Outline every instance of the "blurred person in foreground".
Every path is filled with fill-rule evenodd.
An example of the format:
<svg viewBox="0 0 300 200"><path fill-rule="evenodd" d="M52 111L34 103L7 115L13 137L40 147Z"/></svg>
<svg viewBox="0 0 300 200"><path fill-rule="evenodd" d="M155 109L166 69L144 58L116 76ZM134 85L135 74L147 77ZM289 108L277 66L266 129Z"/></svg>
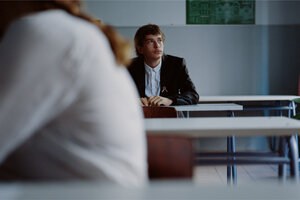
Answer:
<svg viewBox="0 0 300 200"><path fill-rule="evenodd" d="M81 12L79 0L60 0L38 1L0 1L0 26L1 30L0 53L0 180L91 180L104 181L133 186L142 184L147 182L147 170L145 140L145 135L142 123L142 113L138 104L137 93L127 71L123 66L128 64L129 44L124 40L111 28L102 24Z"/></svg>
<svg viewBox="0 0 300 200"><path fill-rule="evenodd" d="M181 105L198 104L199 96L191 79L188 73L187 67L184 59L175 56L164 54L164 48L165 36L159 26L154 24L148 24L139 28L136 33L134 38L134 42L137 56L132 62L128 68L131 75L134 80L139 92L141 104L145 106L160 106Z"/></svg>

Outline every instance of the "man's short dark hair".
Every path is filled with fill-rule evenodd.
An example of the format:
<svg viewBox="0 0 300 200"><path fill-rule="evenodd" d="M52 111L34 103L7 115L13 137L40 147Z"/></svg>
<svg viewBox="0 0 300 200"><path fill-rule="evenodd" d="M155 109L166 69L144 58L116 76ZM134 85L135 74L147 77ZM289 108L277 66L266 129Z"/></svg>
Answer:
<svg viewBox="0 0 300 200"><path fill-rule="evenodd" d="M158 35L158 34L162 36L163 41L163 43L165 39L165 35L164 34L158 25L152 24L148 24L139 28L136 33L134 39L135 48L137 56L142 56L138 51L138 46L142 47L144 44L145 39L146 35Z"/></svg>

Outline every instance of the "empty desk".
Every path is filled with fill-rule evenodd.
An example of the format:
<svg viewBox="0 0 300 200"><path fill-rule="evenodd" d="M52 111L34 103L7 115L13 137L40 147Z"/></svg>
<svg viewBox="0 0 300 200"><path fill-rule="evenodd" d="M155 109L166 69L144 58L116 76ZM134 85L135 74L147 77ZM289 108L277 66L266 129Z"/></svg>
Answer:
<svg viewBox="0 0 300 200"><path fill-rule="evenodd" d="M257 153L252 155L248 155L245 162L239 161L238 154L226 153L222 155L229 159L222 160L225 161L218 164L252 164L273 163L284 164L289 163L291 167L291 172L293 177L298 178L298 150L294 135L300 132L300 121L299 121L285 117L236 117L232 118L220 117L213 117L211 118L188 118L190 119L182 118L158 119L145 119L145 125L147 134L154 135L156 134L161 135L178 135L197 138L202 137L225 137L233 135L238 136L284 136L285 140L282 140L289 145L282 144L285 148L289 148L290 152L290 159L288 158L286 153L282 153L271 159L268 158L263 162L262 156ZM286 152L286 149L282 149L282 152ZM236 157L236 160L231 158Z"/></svg>

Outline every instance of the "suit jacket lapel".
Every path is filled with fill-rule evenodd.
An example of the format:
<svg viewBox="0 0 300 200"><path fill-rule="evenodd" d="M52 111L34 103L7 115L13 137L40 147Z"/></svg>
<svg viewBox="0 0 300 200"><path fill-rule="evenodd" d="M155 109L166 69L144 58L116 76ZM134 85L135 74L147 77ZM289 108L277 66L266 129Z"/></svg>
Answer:
<svg viewBox="0 0 300 200"><path fill-rule="evenodd" d="M145 97L145 71L144 60L142 59L140 59L138 63L137 69L137 73L138 73L136 77L137 77L137 84L139 92L141 97Z"/></svg>
<svg viewBox="0 0 300 200"><path fill-rule="evenodd" d="M161 90L160 91L160 95L163 96L162 91L163 93L163 89L166 89L168 76L167 75L167 70L166 57L168 57L164 54L162 57L161 73L160 76L160 86Z"/></svg>

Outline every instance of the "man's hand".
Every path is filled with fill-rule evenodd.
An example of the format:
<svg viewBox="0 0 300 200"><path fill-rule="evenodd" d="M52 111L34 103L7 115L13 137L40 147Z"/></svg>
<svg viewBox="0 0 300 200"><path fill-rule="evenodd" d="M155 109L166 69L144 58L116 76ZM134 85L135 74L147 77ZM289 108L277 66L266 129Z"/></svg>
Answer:
<svg viewBox="0 0 300 200"><path fill-rule="evenodd" d="M145 97L141 98L140 99L142 106L148 106L149 105L148 102L147 98Z"/></svg>
<svg viewBox="0 0 300 200"><path fill-rule="evenodd" d="M170 106L173 102L172 100L164 97L158 96L152 96L148 98L148 105L153 106Z"/></svg>

